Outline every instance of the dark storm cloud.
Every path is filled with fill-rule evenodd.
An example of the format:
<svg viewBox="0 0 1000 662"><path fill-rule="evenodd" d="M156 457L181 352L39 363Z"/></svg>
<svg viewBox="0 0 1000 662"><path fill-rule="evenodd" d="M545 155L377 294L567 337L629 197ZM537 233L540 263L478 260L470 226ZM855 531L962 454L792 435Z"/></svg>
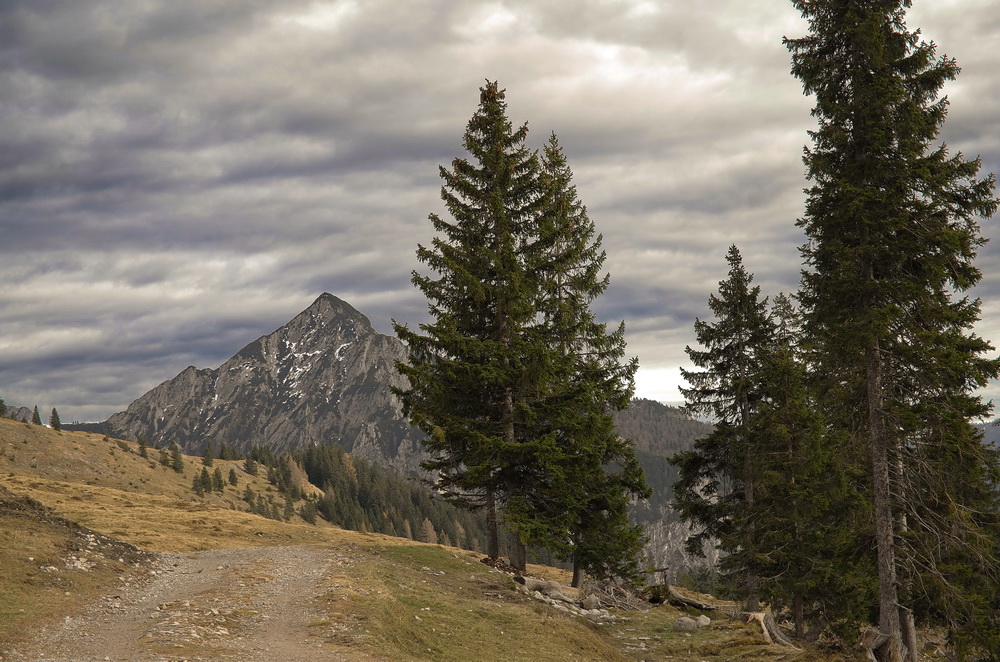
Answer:
<svg viewBox="0 0 1000 662"><path fill-rule="evenodd" d="M390 317L412 325L426 319L426 304L410 284L415 245L432 239L427 214L440 211L438 167L463 154L461 138L485 78L506 87L511 121L530 123L529 143L539 148L552 130L565 148L582 199L603 236L612 286L596 307L603 319L626 322L630 353L641 358L643 394L676 400L674 387L694 318L707 316L707 296L726 275L725 250L736 242L766 295L793 289L798 280L803 148L813 121L780 39L806 31L789 3L733 0L711 3L577 0L573 3L351 0L230 0L214 2L25 0L0 3L0 393L9 403L59 408L64 420L102 419L189 365L215 367L250 341L277 328L327 290L349 301L388 334ZM985 170L1000 168L1000 93L995 65L998 18L979 0L915 7L910 25L921 25L965 70L947 90L953 107L943 135L953 149L983 156ZM1000 330L1000 246L990 244L982 253L984 328Z"/></svg>

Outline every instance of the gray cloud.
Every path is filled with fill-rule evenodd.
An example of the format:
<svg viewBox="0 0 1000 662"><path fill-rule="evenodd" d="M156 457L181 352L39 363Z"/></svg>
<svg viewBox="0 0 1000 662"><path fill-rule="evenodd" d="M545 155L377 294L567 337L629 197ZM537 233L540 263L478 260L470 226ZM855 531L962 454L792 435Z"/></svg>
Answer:
<svg viewBox="0 0 1000 662"><path fill-rule="evenodd" d="M507 87L511 121L529 123L533 147L557 131L575 173L579 193L602 234L613 285L596 306L603 319L626 322L630 353L641 360L645 393L670 398L695 316L707 317L707 296L726 274L725 251L735 241L767 295L794 289L798 280L803 178L802 149L813 121L780 39L806 30L790 3L730 0L714 3L580 0L570 3L452 1L235 0L207 3L20 0L0 6L0 393L11 404L58 408L64 420L101 420L188 365L213 368L253 339L285 323L324 290L339 295L370 317L378 330L390 333L390 317L413 325L426 317L424 301L409 283L416 245L432 237L427 213L440 212L438 166L462 154L461 138L485 78ZM931 4L925 0L912 10L910 23L958 59L964 74L946 89L953 106L942 136L954 151L983 155L984 171L1000 170L1000 82L995 55L1000 19L983 0ZM1000 332L1000 247L988 245L980 256L985 337Z"/></svg>

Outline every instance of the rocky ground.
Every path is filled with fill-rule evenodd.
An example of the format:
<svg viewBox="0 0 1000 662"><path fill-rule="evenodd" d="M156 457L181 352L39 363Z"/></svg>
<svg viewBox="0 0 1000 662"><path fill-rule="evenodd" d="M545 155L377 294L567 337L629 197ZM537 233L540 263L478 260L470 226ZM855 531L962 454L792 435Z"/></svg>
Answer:
<svg viewBox="0 0 1000 662"><path fill-rule="evenodd" d="M298 662L348 659L330 645L331 626L318 608L317 599L331 589L322 582L330 567L350 565L353 560L328 548L308 546L286 546L216 550L193 553L161 555L145 577L124 582L119 590L91 608L89 612L41 630L25 646L2 657L11 661L85 662L94 661L130 662L169 662L213 660L238 660L242 662Z"/></svg>

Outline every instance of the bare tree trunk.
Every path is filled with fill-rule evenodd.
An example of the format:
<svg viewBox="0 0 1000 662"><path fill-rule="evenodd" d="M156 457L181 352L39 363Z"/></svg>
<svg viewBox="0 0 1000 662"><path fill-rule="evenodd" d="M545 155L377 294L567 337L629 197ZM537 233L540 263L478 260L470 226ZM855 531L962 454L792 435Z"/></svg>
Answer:
<svg viewBox="0 0 1000 662"><path fill-rule="evenodd" d="M901 651L902 640L898 606L896 563L894 544L894 521L891 504L889 460L889 443L886 432L881 379L882 364L879 350L876 346L868 349L866 357L867 404L869 423L869 448L872 471L872 480L879 588L879 630L888 640L878 649L879 661L884 662L903 662Z"/></svg>
<svg viewBox="0 0 1000 662"><path fill-rule="evenodd" d="M903 607L899 607L899 616L901 624L901 630L902 640L906 650L906 660L909 662L919 662L919 658L917 636L916 628L912 611Z"/></svg>
<svg viewBox="0 0 1000 662"><path fill-rule="evenodd" d="M580 562L577 556L574 553L573 564L573 574L571 583L571 587L578 588L582 585L583 574Z"/></svg>

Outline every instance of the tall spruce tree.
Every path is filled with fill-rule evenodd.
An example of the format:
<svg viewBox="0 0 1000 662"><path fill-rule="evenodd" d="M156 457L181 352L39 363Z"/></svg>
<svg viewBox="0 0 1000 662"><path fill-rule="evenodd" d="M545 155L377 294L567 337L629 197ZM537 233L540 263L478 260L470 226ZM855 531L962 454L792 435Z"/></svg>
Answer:
<svg viewBox="0 0 1000 662"><path fill-rule="evenodd" d="M642 528L629 522L628 509L631 499L651 496L630 442L621 438L614 429L613 411L626 409L633 392L637 359L625 360L624 322L609 333L606 324L597 322L590 306L607 288L610 276L600 273L606 256L601 247L602 239L577 196L571 170L554 133L544 147L540 183L543 203L537 241L524 259L538 286L535 305L538 312L530 332L547 350L538 354L544 381L526 404L531 410L530 423L522 427L529 461L520 465L519 490L508 496L507 513L512 525L529 542L553 550L558 558L574 560L573 586L578 586L584 573L600 579L615 577L633 580L638 576L637 559L644 543Z"/></svg>
<svg viewBox="0 0 1000 662"><path fill-rule="evenodd" d="M41 417L40 416L37 405L33 409L32 417L31 422L36 425L42 425Z"/></svg>
<svg viewBox="0 0 1000 662"><path fill-rule="evenodd" d="M733 244L725 257L730 267L728 278L719 283L719 292L709 296L709 307L716 318L714 322L695 320L695 335L703 350L685 347L691 362L701 370L682 370L682 375L691 387L681 389L688 411L711 418L716 422L710 435L696 441L692 450L677 454L670 461L679 468L679 479L674 488L675 502L682 518L700 528L687 541L689 552L701 554L704 544L715 540L722 551L730 555L746 547L745 541L753 538L752 521L745 521L747 528L734 526L741 512L753 508L758 468L755 462L751 424L761 398L764 353L773 342L774 330L767 309L767 298L761 298L759 286L751 286L753 275L745 270L738 248ZM736 567L737 556L727 570L738 579L749 608L755 610L759 594L751 567Z"/></svg>
<svg viewBox="0 0 1000 662"><path fill-rule="evenodd" d="M442 197L452 221L433 214L429 217L437 235L430 247L418 246L417 259L431 269L431 276L414 272L412 282L425 295L432 320L415 331L394 322L395 333L409 346L409 361L398 365L410 388L398 391L411 422L427 434L423 444L430 457L423 465L438 477L437 487L445 497L472 508L485 508L487 521L487 556L499 557L497 512L508 492L515 489L523 456L518 429L523 424L525 395L536 387L539 345L524 332L534 316L534 292L521 255L531 250L539 208L538 158L526 148L527 124L515 129L506 115L505 93L489 80L480 91L480 103L465 132L464 146L470 158L455 158L451 170L441 167Z"/></svg>
<svg viewBox="0 0 1000 662"><path fill-rule="evenodd" d="M804 158L810 182L804 218L799 221L807 236L800 298L805 314L805 330L828 424L847 441L841 452L851 470L862 470L867 477L877 559L879 636L870 643L881 661L917 660L913 610L921 605L924 616L940 618L956 630L971 622L972 612L962 595L962 574L974 563L985 576L996 577L997 566L981 527L995 509L988 480L997 465L969 421L987 415L991 408L973 393L1000 371L998 360L983 358L993 347L970 331L980 314L980 302L961 295L981 279L972 261L983 242L976 218L989 218L997 209L992 176L979 178L980 161L949 155L945 145L932 145L946 116L947 100L938 96L942 86L959 72L953 59L935 56L935 46L905 28L906 0L792 0L811 27L808 37L785 40L792 53L792 73L802 81L806 94L815 95L818 124ZM870 520L859 512L857 522Z"/></svg>
<svg viewBox="0 0 1000 662"><path fill-rule="evenodd" d="M748 427L755 468L754 501L733 514L733 528L737 533L739 546L721 561L723 568L738 568L756 577L762 598L774 609L787 609L792 615L797 639L806 637L806 625L812 623L815 636L827 625L850 637L859 616L866 614L872 594L869 568L856 551L864 548L850 526L851 516L862 507L847 475L836 470L836 445L827 437L825 422L808 383L806 366L799 343L799 315L790 297L780 293L774 300L771 313L773 340L761 353L758 399ZM752 530L753 538L742 536Z"/></svg>
<svg viewBox="0 0 1000 662"><path fill-rule="evenodd" d="M49 426L53 429L57 431L61 431L62 427L61 421L58 413L55 407L51 411L49 421Z"/></svg>

